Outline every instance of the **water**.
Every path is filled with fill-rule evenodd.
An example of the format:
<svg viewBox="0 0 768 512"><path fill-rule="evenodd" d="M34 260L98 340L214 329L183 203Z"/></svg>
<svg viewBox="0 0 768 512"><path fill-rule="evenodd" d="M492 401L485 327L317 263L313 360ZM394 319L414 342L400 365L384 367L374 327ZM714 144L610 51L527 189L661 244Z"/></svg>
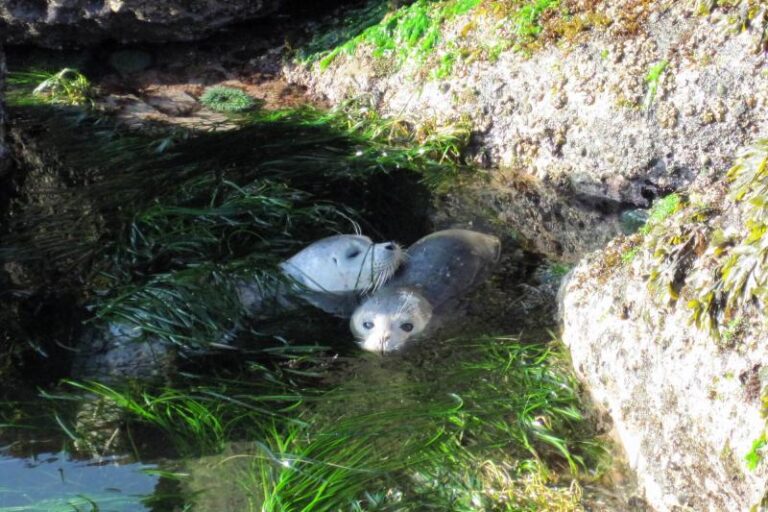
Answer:
<svg viewBox="0 0 768 512"><path fill-rule="evenodd" d="M75 459L67 452L41 453L26 457L9 456L6 449L0 457L0 512L42 512L88 510L123 512L135 512L151 510L145 503L154 493L160 479L159 475L151 473L159 466L128 461L124 456L111 456L85 460Z"/></svg>
<svg viewBox="0 0 768 512"><path fill-rule="evenodd" d="M112 145L110 168L130 184L143 171L147 182L165 176L173 187L157 186L113 209L112 196L93 190L87 200L71 203L84 238L93 242L75 259L68 241L80 233L61 226L40 233L67 233L65 240L42 238L43 246L62 244L61 273L47 258L18 279L34 276L27 288L52 290L47 296L20 296L18 308L24 321L17 331L47 342L48 366L60 365L58 376L41 369L40 361L28 361L22 372L45 375L40 385L55 395L80 394L76 400L35 399L29 406L33 422L7 404L0 404L0 477L0 511L97 511L385 510L377 502L404 511L425 502L435 510L483 510L486 488L503 494L547 459L563 475L575 463L568 450L592 463L589 432L582 432L576 391L567 373L549 365L546 336L534 336L535 347L507 337L483 335L538 331L551 326L555 284L532 278L534 263L507 247L498 273L465 304L468 319L459 326L469 341L424 344L406 355L382 359L354 350L346 322L316 313L292 312L288 318L254 326L253 336L239 339L241 350L218 357L196 355L153 382L114 382L125 399L120 407L108 407L88 393L56 384L78 339L77 300L114 292L118 284L126 292L147 284L150 276L183 276L209 262L238 263L251 253L284 253L334 227L348 226L346 209L339 208L337 223L325 227L313 203L331 200L356 210L366 235L409 243L429 231L429 194L405 168L412 158L379 151L366 162L356 157L363 142L318 125L281 123L262 134L249 130L201 136L189 143L180 139L172 149L182 156L162 155L144 144L139 165L125 170L121 145ZM224 166L249 204L263 207L245 188L262 177L258 163L279 179L313 195L276 195L260 217L277 219L256 229L250 219L233 223L233 214L212 208L220 198L205 183L220 191L215 171ZM88 259L105 241L122 235L122 207L146 213L149 220L132 226L141 236L116 253L122 258ZM38 168L40 182L79 198L65 171L48 176ZM539 485L540 498L570 500L567 481ZM48 123L47 112L30 106L28 133L67 134L65 129L36 130L40 116ZM167 281L179 291L191 283L189 298L206 291L202 280ZM83 149L66 154L72 169L86 169ZM196 223L176 218L190 206L206 209ZM211 315L212 301L198 300L199 317ZM183 188L176 176L191 169L196 172ZM153 207L157 203L184 206L160 211ZM127 310L145 311L145 304L128 303ZM192 312L189 302L180 299L178 310ZM73 270L71 258L92 266ZM252 148L268 147L275 155L261 155ZM65 143L53 136L39 145ZM147 285L145 299L158 289ZM91 219L91 211L102 211L102 217ZM41 202L56 200L42 193Z"/></svg>

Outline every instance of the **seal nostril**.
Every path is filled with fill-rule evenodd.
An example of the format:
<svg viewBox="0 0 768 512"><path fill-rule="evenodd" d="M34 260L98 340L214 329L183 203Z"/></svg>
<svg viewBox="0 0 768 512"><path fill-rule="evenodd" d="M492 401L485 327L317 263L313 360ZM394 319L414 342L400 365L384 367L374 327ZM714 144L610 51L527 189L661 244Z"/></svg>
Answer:
<svg viewBox="0 0 768 512"><path fill-rule="evenodd" d="M395 244L391 243L389 243L384 246L384 249L391 251L394 251L395 249Z"/></svg>

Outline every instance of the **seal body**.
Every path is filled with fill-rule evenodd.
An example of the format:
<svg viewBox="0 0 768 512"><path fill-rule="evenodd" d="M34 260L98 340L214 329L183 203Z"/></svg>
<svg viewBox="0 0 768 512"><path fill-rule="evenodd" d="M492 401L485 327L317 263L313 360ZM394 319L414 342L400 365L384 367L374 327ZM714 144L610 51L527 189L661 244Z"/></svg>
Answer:
<svg viewBox="0 0 768 512"><path fill-rule="evenodd" d="M386 352L401 349L408 341L429 333L440 323L440 319L450 312L456 300L481 283L489 274L499 260L501 245L497 237L467 230L453 229L436 232L422 238L407 250L407 258L401 269L389 283L370 297L354 311L350 322L351 330L361 347L369 351Z"/></svg>
<svg viewBox="0 0 768 512"><path fill-rule="evenodd" d="M292 308L296 297L329 313L348 318L359 302L360 294L379 288L393 276L403 259L403 250L394 242L374 243L369 237L361 235L336 235L316 241L279 265L280 270L289 283L275 291L264 290L255 283L242 283L238 288L241 305L252 315L264 310L267 297L281 309Z"/></svg>

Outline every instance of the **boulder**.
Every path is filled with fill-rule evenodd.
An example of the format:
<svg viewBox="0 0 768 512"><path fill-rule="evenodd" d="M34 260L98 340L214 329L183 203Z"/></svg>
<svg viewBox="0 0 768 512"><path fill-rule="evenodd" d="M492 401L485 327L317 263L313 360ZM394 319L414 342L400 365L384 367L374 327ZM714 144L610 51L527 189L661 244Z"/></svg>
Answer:
<svg viewBox="0 0 768 512"><path fill-rule="evenodd" d="M0 31L8 44L29 43L44 47L81 46L108 40L123 42L151 42L186 41L201 39L224 26L234 23L273 15L286 2L282 0L44 0L9 0L0 2Z"/></svg>
<svg viewBox="0 0 768 512"><path fill-rule="evenodd" d="M707 193L691 192L690 199L675 214L641 234L618 238L603 250L589 256L573 270L561 291L560 311L563 323L563 340L570 350L575 371L586 384L595 402L605 408L614 422L614 430L648 502L656 511L736 511L763 510L768 496L768 465L766 461L766 390L768 362L765 290L756 285L765 283L765 231L758 227L765 219L765 203L752 201L762 194L765 178L749 184L750 177L727 184L722 177L704 180L696 187ZM745 182L752 191L741 195ZM767 150L761 158L764 166L768 159Z"/></svg>

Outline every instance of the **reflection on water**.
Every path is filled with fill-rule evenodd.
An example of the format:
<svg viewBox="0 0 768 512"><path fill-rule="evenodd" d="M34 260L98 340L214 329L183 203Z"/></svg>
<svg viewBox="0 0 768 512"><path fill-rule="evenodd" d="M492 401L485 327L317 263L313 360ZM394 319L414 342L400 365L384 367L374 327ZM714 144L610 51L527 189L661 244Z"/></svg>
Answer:
<svg viewBox="0 0 768 512"><path fill-rule="evenodd" d="M145 511L150 509L141 502L153 493L160 477L147 472L157 466L138 463L121 463L119 457L103 457L96 460L74 460L64 452L54 453L43 453L27 458L18 458L0 454L0 511L6 512L94 510L122 512Z"/></svg>

